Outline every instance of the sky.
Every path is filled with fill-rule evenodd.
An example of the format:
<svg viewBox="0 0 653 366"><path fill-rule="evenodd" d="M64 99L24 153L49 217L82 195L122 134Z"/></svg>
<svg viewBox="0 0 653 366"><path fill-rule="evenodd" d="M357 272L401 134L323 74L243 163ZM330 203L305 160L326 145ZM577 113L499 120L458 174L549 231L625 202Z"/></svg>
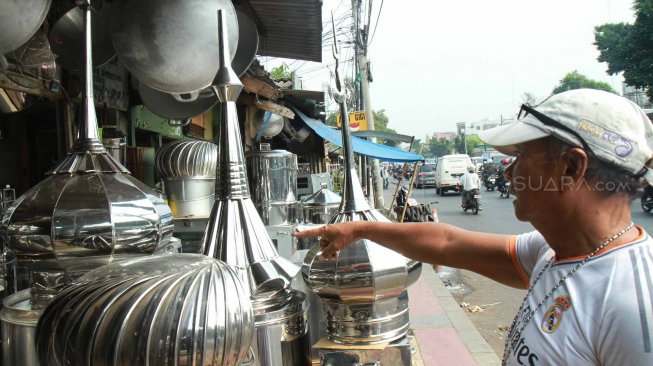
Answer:
<svg viewBox="0 0 653 366"><path fill-rule="evenodd" d="M368 58L372 64L373 82L369 85L373 110L384 110L389 119L388 127L420 139L435 132L455 131L455 122L471 122L486 119L512 118L523 101L523 94L527 92L541 100L548 96L564 75L575 70L591 79L608 82L620 94L622 89L622 75L611 76L606 73L607 64L597 62L599 53L594 44L594 27L606 23L633 22L632 0L505 0L497 1L477 0L455 1L419 0L408 1L388 0L373 0L370 30L375 32L368 49ZM319 63L259 57L268 70L284 62L303 79L303 89L322 90L329 81L329 70L333 68L333 58L330 50L332 39L328 34L323 41L323 62ZM331 28L330 17L333 10L336 23L351 15L351 0L323 0L323 33ZM351 58L353 53L349 45L343 44L343 59ZM352 63L346 63L341 73L352 75ZM340 23L337 33L348 32L346 24ZM346 37L338 35L340 41L347 41ZM332 102L328 107L336 108Z"/></svg>

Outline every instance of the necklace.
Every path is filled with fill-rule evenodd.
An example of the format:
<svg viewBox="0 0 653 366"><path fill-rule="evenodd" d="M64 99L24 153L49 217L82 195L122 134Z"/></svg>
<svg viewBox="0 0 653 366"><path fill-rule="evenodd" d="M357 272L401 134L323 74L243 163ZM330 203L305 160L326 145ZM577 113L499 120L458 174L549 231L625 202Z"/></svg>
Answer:
<svg viewBox="0 0 653 366"><path fill-rule="evenodd" d="M533 310L522 315L525 312L528 298L532 293L534 288L546 270L550 269L553 263L555 256L550 259L543 267L537 275L533 283L529 288L515 317L510 327L504 348L504 353L502 361L503 366L507 365L509 352L513 351L520 340L523 331L528 323L534 315L541 307L567 279L573 276L581 266L582 266L591 258L602 249L635 226L633 222L632 222L620 231L600 244L595 250L590 253L580 262L559 280L536 306Z"/></svg>

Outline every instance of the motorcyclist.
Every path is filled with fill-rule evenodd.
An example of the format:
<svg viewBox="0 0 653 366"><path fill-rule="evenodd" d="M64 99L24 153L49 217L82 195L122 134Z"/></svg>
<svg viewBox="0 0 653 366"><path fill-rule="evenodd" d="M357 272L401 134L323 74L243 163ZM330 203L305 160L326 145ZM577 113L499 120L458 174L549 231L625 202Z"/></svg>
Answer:
<svg viewBox="0 0 653 366"><path fill-rule="evenodd" d="M510 160L507 158L501 160L501 164L498 168L497 173L497 178L495 182L496 186L499 187L504 187L506 182L504 173L507 168L510 164Z"/></svg>
<svg viewBox="0 0 653 366"><path fill-rule="evenodd" d="M489 178L497 172L497 168L494 162L490 161L485 164L484 163L482 174L483 182L484 182L487 187L489 183L489 181L488 183Z"/></svg>
<svg viewBox="0 0 653 366"><path fill-rule="evenodd" d="M459 184L462 186L462 192L461 196L462 202L462 207L465 208L468 197L469 194L473 194L473 190L479 189L480 185L480 179L473 166L468 166L466 173L461 176Z"/></svg>

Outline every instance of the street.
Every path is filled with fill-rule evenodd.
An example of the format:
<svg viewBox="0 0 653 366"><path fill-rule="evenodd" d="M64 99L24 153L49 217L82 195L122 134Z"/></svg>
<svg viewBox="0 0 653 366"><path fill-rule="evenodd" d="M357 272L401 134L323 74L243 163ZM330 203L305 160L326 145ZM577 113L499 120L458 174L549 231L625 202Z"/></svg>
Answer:
<svg viewBox="0 0 653 366"><path fill-rule="evenodd" d="M439 272L439 276L448 287L455 299L467 309L469 318L499 357L503 356L504 337L527 291L505 286L472 272L444 267ZM483 210L477 215L462 212L460 194L448 193L443 197L435 194L435 188L429 187L424 189L414 188L411 197L422 203L430 203L431 208L437 209L439 221L457 226L464 229L502 234L518 234L534 230L531 224L517 221L513 213L512 198L500 198L497 191L489 192L481 188L481 201ZM634 223L641 226L649 233L653 232L653 215L642 212L638 198L632 203L632 216ZM386 201L389 206L396 185L391 183L389 188L385 191Z"/></svg>

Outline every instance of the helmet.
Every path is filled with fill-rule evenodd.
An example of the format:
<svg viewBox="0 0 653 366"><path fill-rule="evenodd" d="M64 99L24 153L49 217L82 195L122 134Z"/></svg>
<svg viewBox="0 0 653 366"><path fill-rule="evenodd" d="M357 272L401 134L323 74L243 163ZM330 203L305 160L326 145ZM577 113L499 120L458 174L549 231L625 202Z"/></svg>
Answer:
<svg viewBox="0 0 653 366"><path fill-rule="evenodd" d="M510 160L507 158L506 158L502 160L501 163L503 165L508 165L510 164Z"/></svg>
<svg viewBox="0 0 653 366"><path fill-rule="evenodd" d="M468 166L467 170L469 171L467 172L473 173L475 171L473 166Z"/></svg>

